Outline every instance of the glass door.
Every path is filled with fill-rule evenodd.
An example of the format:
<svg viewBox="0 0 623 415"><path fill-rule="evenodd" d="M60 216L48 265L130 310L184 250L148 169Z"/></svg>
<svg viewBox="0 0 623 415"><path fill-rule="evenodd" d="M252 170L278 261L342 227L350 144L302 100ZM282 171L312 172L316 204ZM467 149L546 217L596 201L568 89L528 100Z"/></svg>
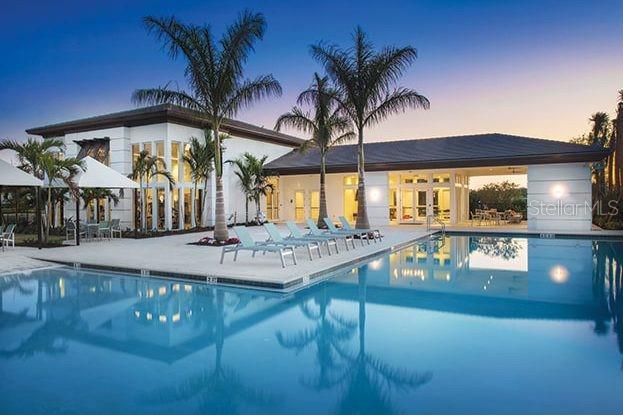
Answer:
<svg viewBox="0 0 623 415"><path fill-rule="evenodd" d="M417 219L418 221L422 221L426 220L426 217L428 213L428 190L418 190L417 193L416 207Z"/></svg>
<svg viewBox="0 0 623 415"><path fill-rule="evenodd" d="M319 211L319 191L312 191L310 195L310 215L313 220L317 222L318 221Z"/></svg>
<svg viewBox="0 0 623 415"><path fill-rule="evenodd" d="M305 199L303 191L297 191L296 190L294 200L295 198L295 220L298 222L303 222L305 219L305 206L304 199Z"/></svg>
<svg viewBox="0 0 623 415"><path fill-rule="evenodd" d="M357 211L358 207L357 198L357 188L346 188L344 191L344 215L349 222L355 222L357 217Z"/></svg>
<svg viewBox="0 0 623 415"><path fill-rule="evenodd" d="M401 212L400 221L404 223L405 222L413 222L414 218L414 194L413 190L409 189L401 189Z"/></svg>
<svg viewBox="0 0 623 415"><path fill-rule="evenodd" d="M444 221L450 221L450 188L434 188L432 194L432 199L433 215L438 218Z"/></svg>

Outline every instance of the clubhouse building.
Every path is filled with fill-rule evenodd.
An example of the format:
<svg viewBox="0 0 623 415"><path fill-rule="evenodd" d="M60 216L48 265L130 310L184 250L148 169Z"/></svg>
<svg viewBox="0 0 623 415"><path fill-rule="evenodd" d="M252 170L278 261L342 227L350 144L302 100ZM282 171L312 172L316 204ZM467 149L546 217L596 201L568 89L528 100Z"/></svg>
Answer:
<svg viewBox="0 0 623 415"><path fill-rule="evenodd" d="M592 188L590 164L604 159L610 153L607 149L557 141L494 133L439 138L365 143L367 197L369 218L372 225L409 224L424 223L429 215L453 225L470 220L469 201L469 177L526 175L528 192L528 228L535 230L589 230L591 226ZM172 189L162 178L145 185L147 198L146 215L148 227L161 230L182 229L194 226L192 203L199 212L204 191L209 201L205 214L210 225L214 223L215 189L214 178L195 187L183 158L192 137L201 138L207 123L196 113L176 106L165 104L29 129L28 134L64 138L67 156L89 155L128 176L139 153L144 149L164 162L176 181ZM302 139L231 119L222 128L231 138L225 141L224 160L233 159L247 151L259 156L267 155L270 161L266 169L275 188L262 202L262 209L271 221L300 220L317 217L319 208L319 153L314 149L302 153L297 151ZM331 217L343 215L354 222L357 210L357 154L355 145L344 145L329 151L327 158L327 196L328 212ZM107 219L120 218L124 228L133 228L138 219L134 217L134 198L127 192L116 207L105 200L89 204L81 217ZM226 214L243 223L245 199L232 165L225 163L223 176ZM63 214L67 218L75 215L69 203Z"/></svg>

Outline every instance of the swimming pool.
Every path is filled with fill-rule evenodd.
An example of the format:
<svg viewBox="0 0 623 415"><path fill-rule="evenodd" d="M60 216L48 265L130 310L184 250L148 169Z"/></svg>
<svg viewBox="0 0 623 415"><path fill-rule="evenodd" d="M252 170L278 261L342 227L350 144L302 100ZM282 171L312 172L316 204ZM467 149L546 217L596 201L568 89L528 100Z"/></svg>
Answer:
<svg viewBox="0 0 623 415"><path fill-rule="evenodd" d="M342 275L286 297L263 292L60 268L0 277L0 413L4 415L68 413L85 414L120 413L147 414L293 414L359 413L380 414L407 413L575 414L616 413L623 403L623 319L622 242L606 241L453 235L429 240L373 260Z"/></svg>

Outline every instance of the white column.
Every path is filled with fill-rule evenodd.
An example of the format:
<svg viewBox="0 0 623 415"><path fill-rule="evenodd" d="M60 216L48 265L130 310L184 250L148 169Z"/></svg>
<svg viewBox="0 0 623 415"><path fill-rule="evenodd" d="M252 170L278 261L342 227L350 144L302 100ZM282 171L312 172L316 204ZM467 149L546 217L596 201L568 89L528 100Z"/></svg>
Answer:
<svg viewBox="0 0 623 415"><path fill-rule="evenodd" d="M592 194L590 166L586 163L568 163L566 164L538 165L528 166L528 206L527 210L528 218L528 228L532 230L564 230L587 231L591 229L592 223Z"/></svg>
<svg viewBox="0 0 623 415"><path fill-rule="evenodd" d="M368 172L366 175L366 194L368 213L368 218L371 226L380 226L389 225L389 172Z"/></svg>

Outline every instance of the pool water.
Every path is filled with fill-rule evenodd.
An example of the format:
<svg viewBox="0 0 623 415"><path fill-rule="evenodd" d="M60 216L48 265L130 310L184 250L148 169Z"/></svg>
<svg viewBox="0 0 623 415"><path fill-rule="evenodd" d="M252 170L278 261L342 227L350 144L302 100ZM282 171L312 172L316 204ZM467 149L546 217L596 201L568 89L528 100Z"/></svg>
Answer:
<svg viewBox="0 0 623 415"><path fill-rule="evenodd" d="M337 277L286 297L272 293L58 268L0 277L0 414L383 414L523 414L532 413L563 414L618 413L623 405L623 290L622 269L623 246L622 242L455 235L431 239L377 259Z"/></svg>

